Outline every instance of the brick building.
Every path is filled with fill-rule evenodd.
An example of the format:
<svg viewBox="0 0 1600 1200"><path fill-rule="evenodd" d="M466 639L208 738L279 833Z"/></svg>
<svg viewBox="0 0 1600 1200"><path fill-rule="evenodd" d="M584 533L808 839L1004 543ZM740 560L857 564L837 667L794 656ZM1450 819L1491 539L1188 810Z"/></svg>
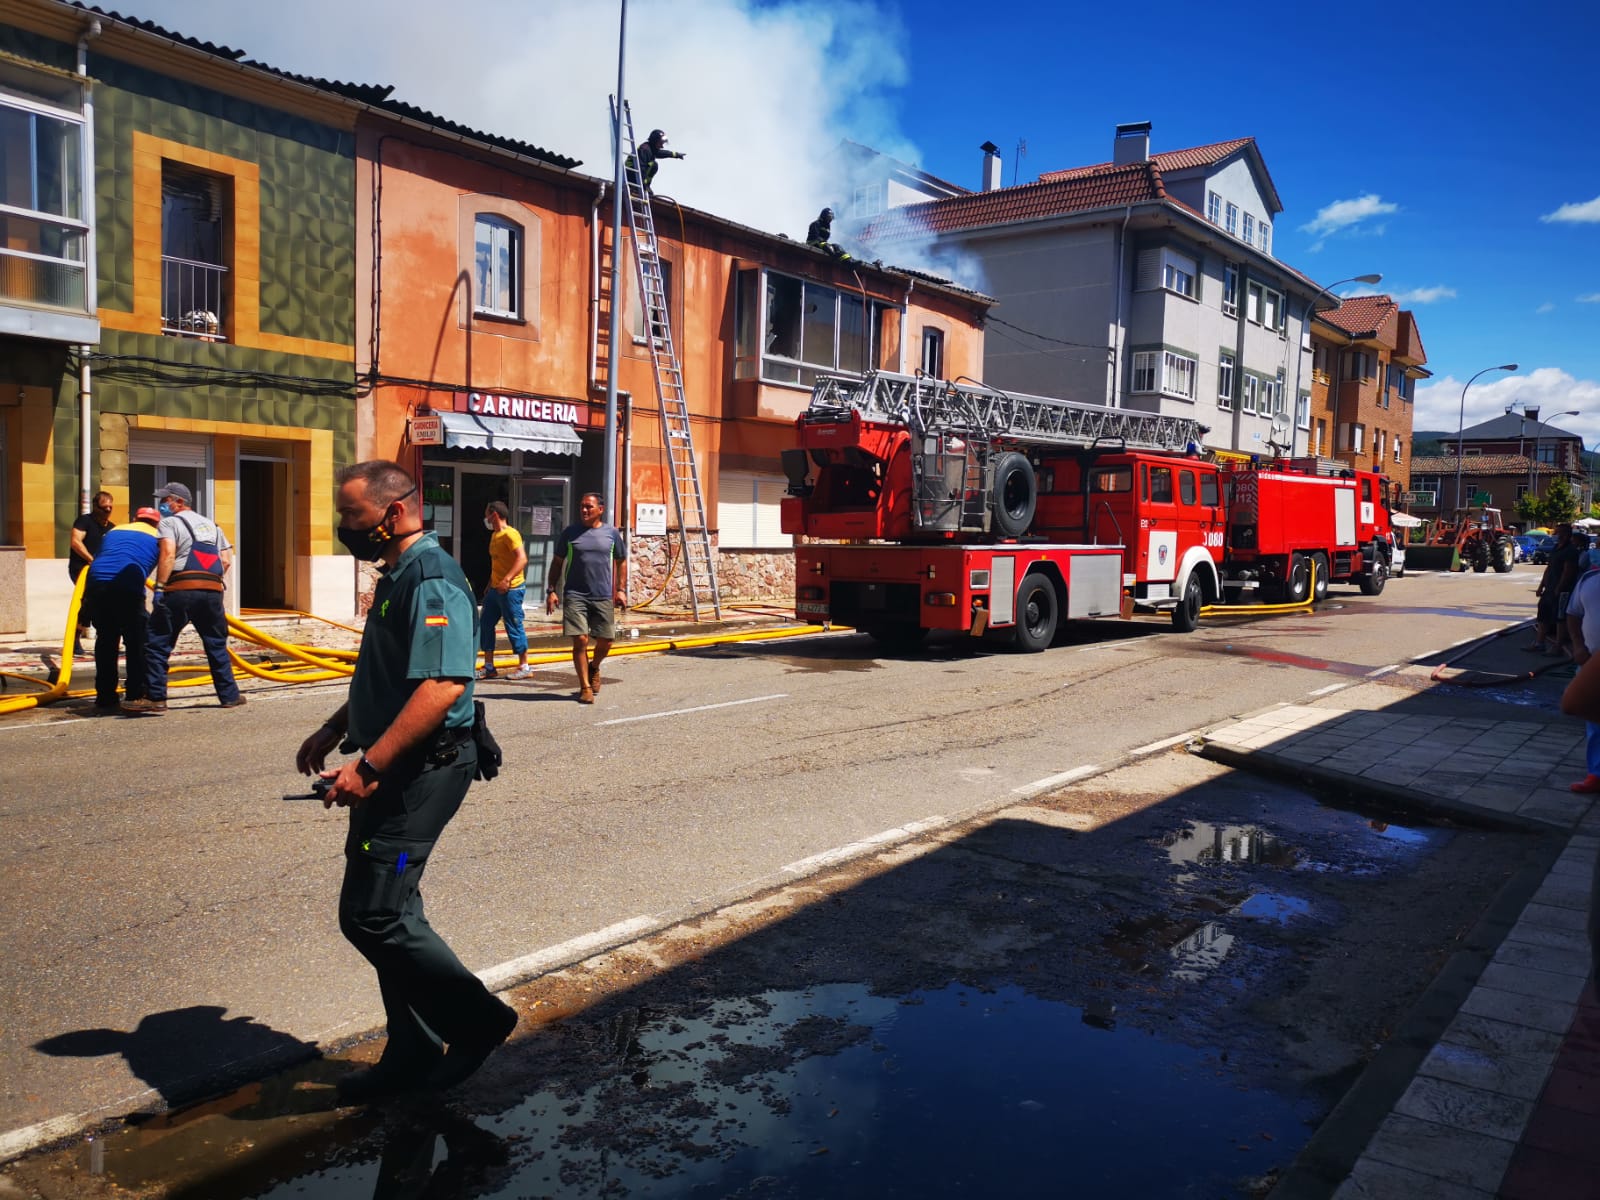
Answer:
<svg viewBox="0 0 1600 1200"><path fill-rule="evenodd" d="M1312 359L1309 448L1311 454L1341 462L1350 467L1381 472L1400 482L1410 478L1415 381L1431 377L1415 316L1386 294L1345 299L1337 307L1316 313L1311 332Z"/></svg>

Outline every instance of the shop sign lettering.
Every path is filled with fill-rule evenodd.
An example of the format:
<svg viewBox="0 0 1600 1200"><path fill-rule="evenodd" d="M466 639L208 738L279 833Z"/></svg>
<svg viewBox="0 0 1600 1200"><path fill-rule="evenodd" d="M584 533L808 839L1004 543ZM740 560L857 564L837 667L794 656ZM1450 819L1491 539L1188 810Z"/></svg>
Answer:
<svg viewBox="0 0 1600 1200"><path fill-rule="evenodd" d="M576 424L579 420L578 406L572 403L528 397L512 397L473 392L466 395L466 411L475 414Z"/></svg>

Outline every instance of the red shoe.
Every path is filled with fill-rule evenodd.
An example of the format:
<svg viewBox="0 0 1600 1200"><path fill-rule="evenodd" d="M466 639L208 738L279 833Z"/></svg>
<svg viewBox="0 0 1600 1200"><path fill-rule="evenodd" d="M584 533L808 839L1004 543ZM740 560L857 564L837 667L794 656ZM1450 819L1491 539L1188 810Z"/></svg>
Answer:
<svg viewBox="0 0 1600 1200"><path fill-rule="evenodd" d="M1574 793L1583 794L1593 794L1600 793L1600 776L1588 773L1583 780L1569 785L1569 790Z"/></svg>

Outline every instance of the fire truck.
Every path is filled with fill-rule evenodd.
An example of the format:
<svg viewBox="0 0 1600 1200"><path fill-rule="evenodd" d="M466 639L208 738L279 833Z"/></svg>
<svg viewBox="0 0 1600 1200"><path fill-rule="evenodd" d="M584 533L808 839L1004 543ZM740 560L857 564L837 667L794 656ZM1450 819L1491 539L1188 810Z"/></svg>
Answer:
<svg viewBox="0 0 1600 1200"><path fill-rule="evenodd" d="M1387 579L1390 486L1382 476L1363 472L1319 474L1314 460L1277 460L1266 466L1212 463L1200 449L1206 428L1194 420L1000 391L979 385L879 372L860 378L821 375L796 426L798 445L782 453L789 489L782 503L782 529L799 537L796 549L796 612L804 618L858 627L887 645L911 646L933 629L959 630L1035 652L1049 646L1063 621L1166 611L1179 631L1194 630L1204 606L1249 598L1269 603L1299 601L1335 582L1352 582L1375 595Z"/></svg>

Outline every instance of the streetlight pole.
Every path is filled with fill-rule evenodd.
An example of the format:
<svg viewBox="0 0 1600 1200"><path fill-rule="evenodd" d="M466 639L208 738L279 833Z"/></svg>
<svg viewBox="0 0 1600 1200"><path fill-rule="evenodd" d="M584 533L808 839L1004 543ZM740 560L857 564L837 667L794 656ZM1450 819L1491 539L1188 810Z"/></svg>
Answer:
<svg viewBox="0 0 1600 1200"><path fill-rule="evenodd" d="M1332 289L1348 283L1360 283L1374 286L1381 283L1383 276L1379 273L1369 273L1341 280L1322 288L1308 300L1303 317L1304 341L1309 343L1312 324L1317 310L1317 302L1320 297L1331 294ZM1297 356L1296 366L1294 407L1297 413L1299 384L1301 380L1306 349L1302 349ZM1334 422L1337 427L1337 406L1333 410ZM1293 452L1294 432L1291 430L1291 456ZM1308 454L1312 448L1308 431ZM1308 420L1310 419L1308 395Z"/></svg>
<svg viewBox="0 0 1600 1200"><path fill-rule="evenodd" d="M1457 468L1454 510L1459 514L1461 507L1463 451L1464 417L1465 401L1468 390L1473 382L1482 375L1494 371L1503 371L1514 372L1519 369L1517 363L1509 363L1483 369L1469 378L1462 391L1458 424Z"/></svg>

